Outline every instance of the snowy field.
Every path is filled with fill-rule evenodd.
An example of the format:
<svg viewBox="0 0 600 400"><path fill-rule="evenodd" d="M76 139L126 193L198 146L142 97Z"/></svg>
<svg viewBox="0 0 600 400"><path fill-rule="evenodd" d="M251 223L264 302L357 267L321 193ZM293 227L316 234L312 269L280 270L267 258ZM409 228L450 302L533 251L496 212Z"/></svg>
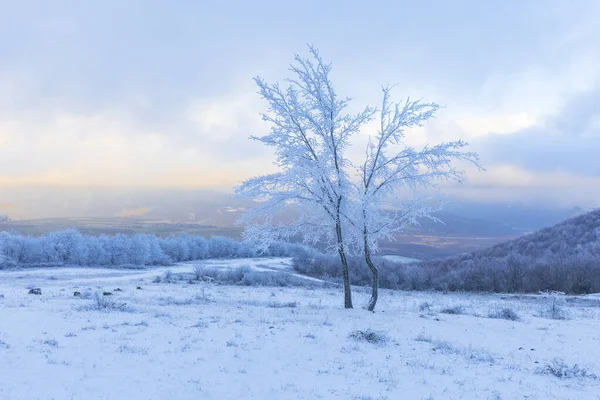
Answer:
<svg viewBox="0 0 600 400"><path fill-rule="evenodd" d="M333 286L291 288L230 286L193 280L193 263L172 267L172 282L154 281L168 269L138 270L92 269L55 269L0 271L0 399L465 399L600 399L600 336L600 298L594 296L559 299L553 314L550 310L552 300L538 296L510 296L398 292L383 290L376 313L342 309L342 290ZM215 268L234 268L242 264L265 273L292 273L288 259L206 261ZM355 307L365 303L369 297L366 288L354 288ZM27 294L31 287L42 288L42 295ZM490 314L519 320L489 318ZM307 280L313 286L321 283Z"/></svg>
<svg viewBox="0 0 600 400"><path fill-rule="evenodd" d="M397 263L410 263L420 261L419 259L395 255L384 255L383 258Z"/></svg>

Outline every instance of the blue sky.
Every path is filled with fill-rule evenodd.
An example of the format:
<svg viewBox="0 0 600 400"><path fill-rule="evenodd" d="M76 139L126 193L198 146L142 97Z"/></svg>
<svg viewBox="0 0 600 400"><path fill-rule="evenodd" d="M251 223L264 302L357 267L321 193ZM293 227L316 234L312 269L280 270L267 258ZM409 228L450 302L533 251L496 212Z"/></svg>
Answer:
<svg viewBox="0 0 600 400"><path fill-rule="evenodd" d="M271 170L269 152L246 139L267 129L257 114L264 109L251 78L259 74L269 81L284 79L294 53L306 54L306 43L317 45L323 57L333 63L333 77L339 93L355 98L355 107L378 103L381 84L398 83L397 96L423 97L446 106L434 122L410 135L409 144L419 145L463 137L479 152L488 173L469 172L469 184L447 188L449 193L483 201L507 200L569 205L600 206L600 35L600 1L391 1L387 2L257 1L112 1L0 1L0 191L15 185L72 185L184 187L209 187L229 190L242 179Z"/></svg>

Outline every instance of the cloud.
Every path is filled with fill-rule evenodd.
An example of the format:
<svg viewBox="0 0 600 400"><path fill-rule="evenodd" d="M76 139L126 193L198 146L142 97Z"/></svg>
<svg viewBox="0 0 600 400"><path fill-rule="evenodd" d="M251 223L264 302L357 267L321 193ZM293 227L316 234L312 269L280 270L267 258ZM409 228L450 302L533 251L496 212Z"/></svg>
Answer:
<svg viewBox="0 0 600 400"><path fill-rule="evenodd" d="M482 153L482 160L503 196L541 182L546 185L560 173L572 180L594 178L599 170L595 155L600 119L593 109L599 98L592 89L600 84L600 5L595 2L566 3L558 1L508 2L440 2L434 7L424 2L390 1L381 8L366 7L362 1L348 0L343 6L308 0L300 8L275 0L251 2L185 2L175 7L165 2L107 0L99 3L69 1L32 7L23 2L10 2L3 11L12 17L0 26L0 184L183 187L215 186L229 189L247 177L272 171L272 151L247 139L268 130L257 113L266 109L250 79L258 73L271 82L285 78L294 52L304 53L305 43L314 43L333 64L332 75L340 95L356 97L353 107L379 103L380 84L399 82L397 96L423 97L446 106L426 128L408 133L408 144L419 146L444 140L467 139ZM351 156L362 157L365 138L363 134ZM525 185L509 186L511 176ZM489 189L478 186L473 193Z"/></svg>
<svg viewBox="0 0 600 400"><path fill-rule="evenodd" d="M543 172L562 172L587 177L600 177L600 158L597 153L600 148L600 110L597 106L600 102L600 88L579 94L569 99L560 111L555 115L547 118L538 125L516 131L509 135L492 134L473 141L473 146L480 151L483 160L490 164L512 164L532 171Z"/></svg>
<svg viewBox="0 0 600 400"><path fill-rule="evenodd" d="M127 209L123 210L115 215L118 216L122 217L129 216L139 216L147 214L152 209L148 208L138 208L136 209Z"/></svg>
<svg viewBox="0 0 600 400"><path fill-rule="evenodd" d="M6 203L0 203L0 210L11 210L15 209L15 205L11 203Z"/></svg>
<svg viewBox="0 0 600 400"><path fill-rule="evenodd" d="M443 188L443 192L457 197L475 201L495 203L502 202L514 202L532 204L549 204L559 206L568 206L597 207L600 203L600 176L582 176L566 172L548 172L532 171L513 165L491 165L485 173L478 173L472 170L468 174L468 185L447 185Z"/></svg>
<svg viewBox="0 0 600 400"><path fill-rule="evenodd" d="M0 120L0 184L39 184L172 187L232 186L238 184L240 180L270 169L271 158L267 149L247 139L252 134L258 134L267 129L258 115L257 103L243 96L231 95L216 99L194 99L181 112L173 114L170 124L153 128L128 113L108 111L88 114L60 112L39 113L33 118L29 112L16 113L11 119Z"/></svg>

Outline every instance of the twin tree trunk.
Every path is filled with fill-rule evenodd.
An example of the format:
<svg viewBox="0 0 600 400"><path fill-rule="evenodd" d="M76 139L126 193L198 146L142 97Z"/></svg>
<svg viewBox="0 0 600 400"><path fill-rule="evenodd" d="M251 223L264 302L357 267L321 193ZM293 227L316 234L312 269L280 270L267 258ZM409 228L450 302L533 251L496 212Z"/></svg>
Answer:
<svg viewBox="0 0 600 400"><path fill-rule="evenodd" d="M353 308L352 302L351 289L349 278L349 273L347 260L344 249L342 231L340 218L338 217L336 221L336 229L338 253L341 261L344 287L344 305L346 309Z"/></svg>
<svg viewBox="0 0 600 400"><path fill-rule="evenodd" d="M343 243L341 224L339 218L336 222L336 230L338 245L338 253L341 261L344 287L344 304L346 309L353 308L349 275L349 269ZM378 287L379 283L378 276L378 269L374 264L371 258L371 251L368 242L368 233L365 226L363 234L364 242L364 250L365 260L372 274L372 293L370 301L365 308L369 311L374 311L378 298Z"/></svg>
<svg viewBox="0 0 600 400"><path fill-rule="evenodd" d="M368 235L365 227L363 236L364 240L364 250L365 260L372 274L372 293L371 298L369 302L365 308L370 311L374 311L378 298L378 270L372 261L370 248L368 242Z"/></svg>

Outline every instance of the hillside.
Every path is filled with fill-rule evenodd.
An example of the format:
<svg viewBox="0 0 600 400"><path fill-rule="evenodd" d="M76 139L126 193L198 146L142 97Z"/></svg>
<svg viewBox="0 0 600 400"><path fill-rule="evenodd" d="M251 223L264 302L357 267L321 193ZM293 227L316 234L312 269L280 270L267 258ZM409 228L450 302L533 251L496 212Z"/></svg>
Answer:
<svg viewBox="0 0 600 400"><path fill-rule="evenodd" d="M600 291L600 209L570 219L558 224L479 251L440 260L427 261L420 264L426 272L428 286L452 290L488 290L508 292L515 292L545 290L558 290L566 292L586 293Z"/></svg>

